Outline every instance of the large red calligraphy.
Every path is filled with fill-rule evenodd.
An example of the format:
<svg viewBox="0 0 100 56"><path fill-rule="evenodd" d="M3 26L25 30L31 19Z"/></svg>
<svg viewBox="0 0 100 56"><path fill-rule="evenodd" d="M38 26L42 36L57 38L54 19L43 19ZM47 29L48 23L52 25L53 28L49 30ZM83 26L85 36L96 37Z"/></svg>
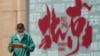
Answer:
<svg viewBox="0 0 100 56"><path fill-rule="evenodd" d="M66 10L66 15L68 15L72 18L71 19L70 25L66 24L67 26L66 28L68 29L70 26L72 34L72 35L77 37L78 41L77 42L77 47L75 48L76 49L66 55L67 56L74 54L77 52L78 52L79 49L81 45L79 44L80 42L80 36L84 31L85 33L82 37L82 41L83 39L82 44L82 45L87 48L89 47L92 42L92 27L89 23L89 21L87 21L85 17L81 16L82 11L81 13L82 7L88 8L87 9L90 11L92 7L93 6L88 6L87 3L84 2L83 4L81 0L75 0L76 5L72 7L68 7ZM57 44L58 44L59 37L60 35L61 40L64 40L66 37L68 30L64 31L66 32L62 32L61 27L56 28L58 27L57 26L61 23L61 19L63 19L61 17L57 17L55 11L53 7L52 11L51 13L48 6L46 6L47 12L46 10L46 15L41 19L39 19L38 23L40 30L41 31L43 36L44 36L39 46L39 48L43 48L44 50L49 49L52 45L53 42ZM70 49L72 49L73 39L72 41L71 36L68 36L68 40L67 44ZM48 32L49 32L49 34L45 34ZM64 26L63 23L62 26ZM85 27L85 31L84 29Z"/></svg>

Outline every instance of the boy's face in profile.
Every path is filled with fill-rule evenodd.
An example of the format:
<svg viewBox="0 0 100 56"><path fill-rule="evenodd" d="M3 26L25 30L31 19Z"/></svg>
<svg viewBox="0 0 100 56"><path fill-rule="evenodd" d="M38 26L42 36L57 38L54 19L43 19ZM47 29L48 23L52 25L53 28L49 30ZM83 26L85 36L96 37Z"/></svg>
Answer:
<svg viewBox="0 0 100 56"><path fill-rule="evenodd" d="M17 25L16 29L17 33L24 33L25 29L24 24L20 23L18 24Z"/></svg>

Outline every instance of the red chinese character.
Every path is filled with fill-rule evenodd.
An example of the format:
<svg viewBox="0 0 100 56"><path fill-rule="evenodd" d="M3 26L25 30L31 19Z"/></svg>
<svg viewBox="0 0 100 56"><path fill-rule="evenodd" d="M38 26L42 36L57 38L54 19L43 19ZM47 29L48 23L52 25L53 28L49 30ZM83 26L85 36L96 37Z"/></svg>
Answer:
<svg viewBox="0 0 100 56"><path fill-rule="evenodd" d="M73 51L69 53L65 56L69 56L78 52L81 45L80 44L80 37L83 32L85 32L85 33L82 37L82 42L83 40L82 45L82 46L86 46L84 47L88 48L92 42L92 27L89 23L89 21L87 21L85 17L81 16L82 11L81 13L82 7L88 8L87 9L90 11L92 7L93 6L88 6L87 3L82 3L82 1L80 0L75 0L76 5L72 7L70 7L67 9L66 10L66 15L68 14L71 18L71 20L70 25L64 23L66 22L64 20L62 26L66 26L66 30L67 29L71 28L72 35L77 37L77 41L76 45L77 43L75 50L71 50ZM47 49L51 48L53 42L57 44L58 44L59 37L60 35L61 40L63 40L67 37L64 37L67 35L68 30L67 30L64 32L62 32L60 26L58 29L57 26L60 25L61 21L62 16L63 17L62 15L60 19L60 17L57 17L55 12L54 7L50 13L50 11L47 5L46 9L47 8L46 14L43 18L39 19L38 23L41 33L42 31L43 38L39 46L39 48L43 48L44 50ZM68 36L67 38L68 40L67 44L70 49L72 49L73 45L73 41L72 38L74 37ZM86 29L85 27L86 25ZM50 34L47 34L48 33Z"/></svg>

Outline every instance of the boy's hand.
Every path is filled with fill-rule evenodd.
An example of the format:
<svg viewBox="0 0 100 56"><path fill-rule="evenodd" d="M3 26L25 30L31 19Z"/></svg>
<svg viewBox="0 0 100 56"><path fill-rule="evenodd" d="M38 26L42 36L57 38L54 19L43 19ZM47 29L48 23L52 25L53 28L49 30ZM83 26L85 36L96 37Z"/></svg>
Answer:
<svg viewBox="0 0 100 56"><path fill-rule="evenodd" d="M21 44L23 45L23 49L24 48L27 46L25 44Z"/></svg>

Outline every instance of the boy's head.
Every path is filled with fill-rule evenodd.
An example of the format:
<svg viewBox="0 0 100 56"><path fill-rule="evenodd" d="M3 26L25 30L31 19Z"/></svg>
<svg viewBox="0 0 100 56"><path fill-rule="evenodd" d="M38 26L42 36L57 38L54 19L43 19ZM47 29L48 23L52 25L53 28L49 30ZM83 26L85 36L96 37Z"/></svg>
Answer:
<svg viewBox="0 0 100 56"><path fill-rule="evenodd" d="M16 29L18 33L23 33L25 30L24 24L22 23L18 23Z"/></svg>

